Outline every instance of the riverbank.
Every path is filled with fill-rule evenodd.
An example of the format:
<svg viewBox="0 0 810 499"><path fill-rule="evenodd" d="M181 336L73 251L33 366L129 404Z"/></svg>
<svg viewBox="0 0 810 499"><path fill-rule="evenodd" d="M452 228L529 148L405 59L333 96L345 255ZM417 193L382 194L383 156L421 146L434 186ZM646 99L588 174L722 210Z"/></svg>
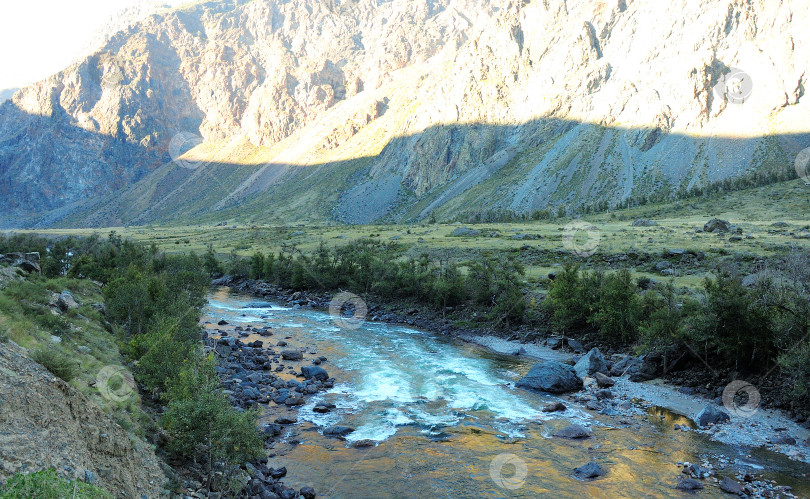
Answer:
<svg viewBox="0 0 810 499"><path fill-rule="evenodd" d="M591 412L620 417L639 405L647 410L657 406L694 420L702 409L708 406L719 407L731 416L728 422L706 428L682 426L683 431L697 431L719 442L750 447L763 447L799 461L810 462L810 433L807 422L801 424L780 410L761 406L750 412L735 410L735 406L723 408L722 399L723 387L711 386L704 382L697 389L693 386L679 386L667 382L679 377L689 379L690 372L681 372L666 379L642 359L633 376L616 376L609 403L597 396L598 388L593 380L586 384L586 392L569 395L571 400L582 404ZM598 344L581 345L578 341L553 338L540 339L527 330L517 330L505 338L496 335L489 329L459 328L448 321L415 307L394 304L388 305L368 303L365 320L405 325L477 344L503 354L518 355L540 360L555 360L572 365L590 347L602 348L609 367L635 358L624 352L617 352ZM235 290L294 307L328 310L333 295L325 293L292 292L262 282L249 280L234 280L227 277L214 282L219 285L227 285ZM636 406L630 403L640 401Z"/></svg>

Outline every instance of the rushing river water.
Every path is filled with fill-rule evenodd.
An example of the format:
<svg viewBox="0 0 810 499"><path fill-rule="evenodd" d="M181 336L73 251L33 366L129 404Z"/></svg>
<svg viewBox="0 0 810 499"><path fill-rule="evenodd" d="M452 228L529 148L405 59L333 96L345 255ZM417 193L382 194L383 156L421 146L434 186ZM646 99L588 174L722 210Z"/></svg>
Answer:
<svg viewBox="0 0 810 499"><path fill-rule="evenodd" d="M534 364L530 359L501 355L473 345L401 326L367 322L354 329L341 328L326 312L280 307L245 308L257 299L232 293L221 287L209 296L208 321L273 327L272 345L284 337L292 345L329 358L323 365L337 382L332 390L315 395L299 410L299 422L287 439L298 441L297 445L277 444L271 464L276 467L286 465L290 473L284 482L292 486L313 486L321 497L687 497L691 495L674 489L680 471L677 461L701 462L704 457L715 465L722 454L731 464L720 476L742 467L789 486L800 496L810 497L810 467L769 451L740 448L714 443L701 434L673 430L674 423L689 424L688 420L672 413L653 411L623 418L594 415L566 399L567 412L547 415L539 410L545 403L564 399L513 388L513 384ZM569 441L551 437L553 432L576 421L592 428L595 436L583 441ZM572 469L594 460L609 471L605 477L589 482L574 479ZM345 442L320 435L323 428L337 423L357 429ZM701 497L729 497L707 481ZM320 402L334 403L338 408L324 415L311 409ZM381 442L373 448L353 448L350 444L363 438ZM275 405L270 403L266 420L274 420Z"/></svg>

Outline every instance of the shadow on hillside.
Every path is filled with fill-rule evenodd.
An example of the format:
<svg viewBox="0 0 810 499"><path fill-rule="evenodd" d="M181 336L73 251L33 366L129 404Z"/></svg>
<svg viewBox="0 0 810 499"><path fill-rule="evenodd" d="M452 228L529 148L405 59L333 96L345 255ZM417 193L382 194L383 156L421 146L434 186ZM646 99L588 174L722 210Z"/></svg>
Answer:
<svg viewBox="0 0 810 499"><path fill-rule="evenodd" d="M108 226L178 220L212 220L249 213L298 219L309 210L347 223L365 223L384 218L421 219L438 210L504 209L527 213L549 207L603 203L613 205L631 196L664 190L692 189L757 169L763 177L794 178L793 161L799 152L810 146L810 132L746 138L684 136L656 128L608 127L562 119L539 119L518 125L465 124L431 126L421 133L393 138L377 156L328 163L303 165L275 162L258 165L197 161L189 155L171 160L195 142L163 140L158 146L129 143L119 136L94 133L74 125L55 99L52 116L29 115L9 100L0 107L0 130L14 130L0 138L0 227L41 227L55 225ZM163 124L161 129L164 136L176 138L182 130L170 130ZM184 122L199 125L202 114L195 111Z"/></svg>

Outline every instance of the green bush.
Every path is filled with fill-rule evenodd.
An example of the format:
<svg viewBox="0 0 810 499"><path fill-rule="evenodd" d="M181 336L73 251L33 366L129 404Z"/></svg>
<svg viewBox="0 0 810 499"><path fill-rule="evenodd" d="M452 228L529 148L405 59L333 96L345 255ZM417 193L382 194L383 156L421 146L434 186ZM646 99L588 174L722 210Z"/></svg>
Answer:
<svg viewBox="0 0 810 499"><path fill-rule="evenodd" d="M65 354L54 347L46 347L44 348L39 348L31 352L31 358L36 362L40 364L53 374L69 383L78 373L78 367L76 363Z"/></svg>
<svg viewBox="0 0 810 499"><path fill-rule="evenodd" d="M589 319L590 323L598 327L602 338L611 343L632 343L637 337L641 308L640 300L636 286L628 270L623 269L617 272L605 275L599 288L599 297L596 303L596 309Z"/></svg>
<svg viewBox="0 0 810 499"><path fill-rule="evenodd" d="M575 331L583 328L587 325L590 314L590 310L582 295L583 291L583 280L578 267L573 264L566 264L551 282L544 306L550 314L552 325L560 331L567 332Z"/></svg>
<svg viewBox="0 0 810 499"><path fill-rule="evenodd" d="M0 499L63 499L67 498L86 499L110 499L114 496L95 486L81 482L59 477L54 469L49 469L29 474L19 473L11 477L5 486L0 487Z"/></svg>
<svg viewBox="0 0 810 499"><path fill-rule="evenodd" d="M699 311L690 317L691 326L690 338L703 347L707 354L716 355L723 364L742 370L766 364L774 358L775 350L773 340L775 336L771 328L771 312L758 294L744 287L740 275L720 270L715 280L707 278L704 282L705 298Z"/></svg>
<svg viewBox="0 0 810 499"><path fill-rule="evenodd" d="M161 421L169 437L168 449L179 455L207 463L210 470L214 463L223 461L229 464L240 464L259 457L263 452L263 440L257 429L258 409L240 412L233 407L219 385L213 358L208 357L187 364L172 383L168 393L169 403Z"/></svg>

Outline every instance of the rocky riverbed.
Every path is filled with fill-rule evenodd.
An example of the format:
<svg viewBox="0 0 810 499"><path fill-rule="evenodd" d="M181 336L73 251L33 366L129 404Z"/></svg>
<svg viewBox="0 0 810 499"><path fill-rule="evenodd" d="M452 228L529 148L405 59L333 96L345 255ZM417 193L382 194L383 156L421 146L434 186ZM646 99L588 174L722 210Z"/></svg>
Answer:
<svg viewBox="0 0 810 499"><path fill-rule="evenodd" d="M439 452L454 444L472 445L467 433L486 419L479 411L498 413L509 408L509 417L492 420L496 429L494 446L564 439L565 422L579 424L587 430L582 439L595 449L612 448L613 461L629 458L648 444L639 442L615 448L615 430L646 434L652 429L675 441L675 448L692 441L701 452L670 451L671 460L659 458L662 467L665 461L667 490L704 490L703 494L726 493L726 489L754 497L793 497L792 489L805 496L808 467L775 459L772 452L781 452L796 460L807 461L807 443L801 427L777 414L765 412L757 419L742 419L731 413L730 419L701 427L693 422L710 402L659 383L630 381L625 371L632 362L591 351L577 358L571 348L552 349L543 345L523 344L488 336L466 334L464 338L515 360L511 379L491 393L478 394L478 402L466 404L455 387L434 401L430 389L412 401L395 379L378 378L392 385L368 397L365 378L358 379L355 370L363 368L345 361L352 353L333 343L340 334L335 327L313 335L282 316L309 317L306 309L326 306L311 297L260 295L283 304L245 302L229 312L239 320L219 321L219 313L211 313L206 324L209 348L221 357L219 372L236 406L265 406L262 424L266 435L269 461L260 464L259 475L251 484L282 497L297 492L275 482L290 468L289 482L298 488L298 494L311 493L311 485L323 485L328 473L359 465L352 449L368 449L368 454L406 462L417 433L425 434ZM526 407L509 407L504 401L505 393L531 392L515 388L531 365L542 362L559 362L571 369L583 388L551 398L543 394ZM600 451L575 458L584 462L570 464L570 472L584 483L616 480L617 462L606 462ZM398 406L379 406L379 400L402 400L409 409L379 423L357 415L365 410L387 415ZM341 496L341 485L322 491L328 496ZM433 411L430 422L426 416L415 417L413 409ZM535 448L523 458L528 462L545 449ZM434 411L436 402L455 408L451 411ZM478 380L482 374L468 372L465 377ZM365 482L361 487L373 494L374 486ZM340 481L355 483L351 473ZM437 366L437 373L448 371L446 367ZM332 365L332 358L340 360L341 366ZM661 496L660 491L652 490L649 495ZM372 477L376 469L363 471ZM452 418L434 424L449 414ZM556 450L564 455L572 449ZM411 456L416 462L424 456Z"/></svg>

